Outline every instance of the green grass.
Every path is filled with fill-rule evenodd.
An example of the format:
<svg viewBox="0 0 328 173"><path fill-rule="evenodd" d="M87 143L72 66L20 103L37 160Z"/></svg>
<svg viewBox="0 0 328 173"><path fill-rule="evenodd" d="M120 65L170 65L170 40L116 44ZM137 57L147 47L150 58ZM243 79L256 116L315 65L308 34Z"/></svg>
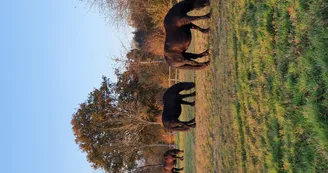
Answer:
<svg viewBox="0 0 328 173"><path fill-rule="evenodd" d="M200 52L211 46L211 67L205 70L195 72L189 71L183 71L181 81L196 81L196 110L188 109L184 111L183 118L196 117L197 126L193 132L179 133L179 146L185 149L185 172L275 172L328 172L328 43L328 0L291 0L287 1L277 0L264 1L248 0L235 0L229 1L217 0L211 1L212 15L211 22L201 21L200 25L211 26L211 34L209 40L205 34L193 31L194 37L190 52Z"/></svg>

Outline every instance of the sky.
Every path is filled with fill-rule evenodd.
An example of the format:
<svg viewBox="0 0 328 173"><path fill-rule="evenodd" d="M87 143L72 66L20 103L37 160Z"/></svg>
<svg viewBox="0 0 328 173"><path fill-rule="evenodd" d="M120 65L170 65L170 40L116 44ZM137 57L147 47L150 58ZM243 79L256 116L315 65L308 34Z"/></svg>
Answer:
<svg viewBox="0 0 328 173"><path fill-rule="evenodd" d="M130 43L132 36L131 31L116 28L95 10L89 10L87 5L76 0L11 0L1 2L0 11L0 55L1 59L0 78L1 82L0 89L2 98L0 102L1 115L0 136L1 141L0 146L1 157L0 162L0 172L7 173L95 173L86 159L86 155L80 151L74 140L70 122L72 115L80 103L86 100L88 93L92 91L94 87L99 87L101 82L101 76L106 74L112 81L116 79L113 68L116 64L108 57L115 56L120 56L123 51L121 42Z"/></svg>

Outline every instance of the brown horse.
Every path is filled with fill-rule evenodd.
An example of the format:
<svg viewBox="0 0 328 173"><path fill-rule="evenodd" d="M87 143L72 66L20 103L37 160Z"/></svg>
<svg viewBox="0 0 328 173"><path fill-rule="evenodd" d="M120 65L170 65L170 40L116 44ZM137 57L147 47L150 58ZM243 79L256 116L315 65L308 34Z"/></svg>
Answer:
<svg viewBox="0 0 328 173"><path fill-rule="evenodd" d="M202 19L210 19L211 13L201 16L188 16L187 13L194 9L200 9L206 6L210 5L209 0L184 0L174 5L168 12L164 20L164 25L166 33L166 38L164 48L164 55L165 59L169 66L181 69L193 69L191 70L203 69L209 65L210 61L200 63L194 60L201 57L209 55L209 49L199 54L194 54L186 52L191 42L192 37L191 33L191 29L195 29L200 31L203 33L208 33L210 29L203 29L191 22Z"/></svg>
<svg viewBox="0 0 328 173"><path fill-rule="evenodd" d="M165 152L163 156L163 168L165 173L178 173L184 169L182 168L177 168L175 167L177 163L177 159L181 159L179 160L183 161L183 156L179 157L176 155L181 154L185 153L184 152L183 150L173 149Z"/></svg>
<svg viewBox="0 0 328 173"><path fill-rule="evenodd" d="M178 119L180 115L182 110L181 105L182 104L193 106L195 105L195 102L188 102L183 100L183 99L188 97L195 96L195 92L188 94L182 95L178 93L182 91L191 89L195 87L195 83L191 82L182 82L176 84L172 86L164 93L163 97L163 101L164 107L162 115L162 122L164 126L165 129L171 131L187 131L191 128L193 128L196 126L195 119L185 122L183 122Z"/></svg>

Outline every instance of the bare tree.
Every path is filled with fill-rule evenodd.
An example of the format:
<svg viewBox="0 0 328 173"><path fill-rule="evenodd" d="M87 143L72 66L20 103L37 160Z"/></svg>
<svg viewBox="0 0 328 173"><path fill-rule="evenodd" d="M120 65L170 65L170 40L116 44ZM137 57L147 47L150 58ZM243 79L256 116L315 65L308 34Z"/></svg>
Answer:
<svg viewBox="0 0 328 173"><path fill-rule="evenodd" d="M102 14L108 19L114 23L120 25L120 24L124 24L126 23L129 16L129 7L130 3L128 2L131 0L81 0L81 2L86 2L88 5L90 9L95 8L97 8L101 14Z"/></svg>

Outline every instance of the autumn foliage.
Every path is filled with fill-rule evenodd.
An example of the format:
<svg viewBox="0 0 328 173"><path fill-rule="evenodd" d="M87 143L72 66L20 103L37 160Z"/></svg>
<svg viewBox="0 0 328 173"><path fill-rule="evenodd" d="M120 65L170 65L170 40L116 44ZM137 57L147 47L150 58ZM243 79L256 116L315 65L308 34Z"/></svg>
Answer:
<svg viewBox="0 0 328 173"><path fill-rule="evenodd" d="M163 59L164 32L163 21L166 14L170 7L172 2L167 0L84 0L93 7L97 7L100 11L114 21L124 20L131 26L135 28L132 44L133 49L129 50L125 57L121 59L124 65L124 69L116 69L117 82L113 83L104 76L100 87L90 92L85 102L81 103L76 111L73 115L71 122L73 131L76 138L75 141L86 155L88 160L94 169L99 169L109 172L150 172L144 169L145 164L158 164L161 160L162 155L168 148L168 137L161 124L160 117L162 110L161 98L163 93L168 86L168 66Z"/></svg>

